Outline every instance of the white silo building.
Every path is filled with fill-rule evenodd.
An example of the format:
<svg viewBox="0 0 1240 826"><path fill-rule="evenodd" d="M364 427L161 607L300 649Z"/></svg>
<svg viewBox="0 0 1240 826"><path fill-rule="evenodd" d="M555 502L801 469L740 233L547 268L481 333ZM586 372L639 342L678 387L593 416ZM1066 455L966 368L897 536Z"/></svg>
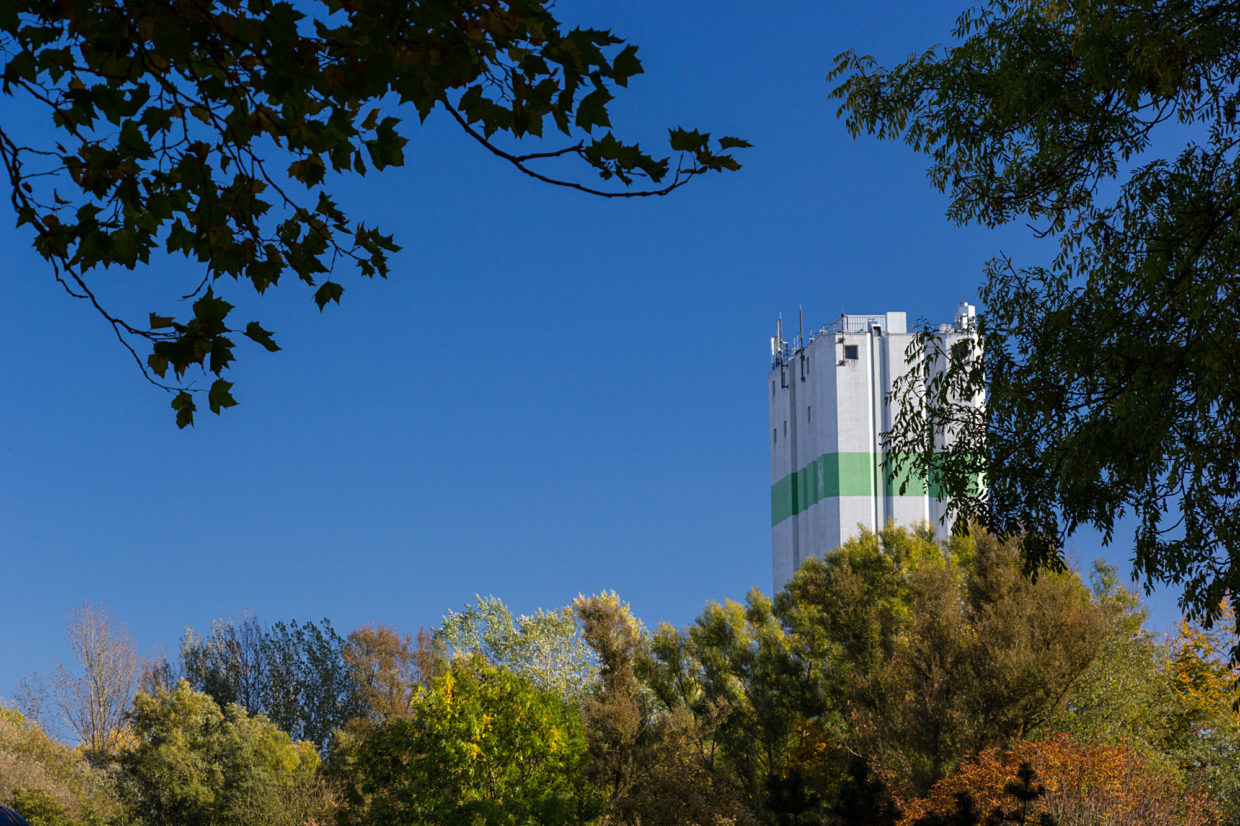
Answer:
<svg viewBox="0 0 1240 826"><path fill-rule="evenodd" d="M782 328L772 342L772 368L769 378L773 582L778 593L806 558L822 553L859 534L861 526L877 531L891 521L900 526L928 521L940 532L950 529L943 521L946 503L921 480L911 480L901 496L898 481L888 481L882 462L881 433L889 429L894 417L888 398L894 381L908 370L905 353L913 337L908 331L905 312L890 312L880 315L842 315L838 320L807 335L798 331L791 344L783 340ZM954 323L939 326L940 343L945 353L961 338L974 335L974 306L961 302Z"/></svg>

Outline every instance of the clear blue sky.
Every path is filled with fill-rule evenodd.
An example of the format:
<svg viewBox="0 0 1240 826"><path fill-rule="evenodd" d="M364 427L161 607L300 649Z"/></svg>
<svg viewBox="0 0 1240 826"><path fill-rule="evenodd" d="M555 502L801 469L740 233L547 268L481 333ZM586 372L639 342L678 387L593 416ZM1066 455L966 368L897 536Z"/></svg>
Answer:
<svg viewBox="0 0 1240 826"><path fill-rule="evenodd" d="M842 312L902 311L937 322L949 320L958 300L974 300L983 261L1002 249L1025 263L1049 257L1021 228L999 232L951 227L942 216L947 202L926 184L923 161L901 145L848 138L824 81L835 54L854 46L888 64L948 36L959 6L951 2L781 3L760 7L731 0L613 3L561 0L556 9L565 22L609 28L637 43L647 71L620 94L612 115L619 134L661 144L668 125L690 126L751 140L741 172L703 180L663 200L605 201L532 182L481 150L440 114L410 131L407 167L338 186L344 206L393 232L403 246L388 282L367 283L344 272L344 303L321 314L293 282L258 300L239 289L224 294L275 332L284 349L276 355L245 345L232 376L240 406L179 432L163 394L147 385L101 319L62 292L7 213L0 220L4 353L0 378L0 697L25 673L50 671L64 657L65 616L84 601L107 604L148 655L161 645L172 653L183 630L249 610L265 621L329 617L342 633L366 622L428 627L478 594L497 594L519 612L565 604L577 594L615 588L647 623L689 623L708 600L735 598L771 583L765 384L775 318L804 308L808 324L824 324ZM110 274L105 294L137 313L178 308L165 296L185 292L182 265ZM1096 540L1081 538L1071 551L1086 563L1100 553ZM1173 600L1162 599L1155 619L1170 624ZM1122 544L1108 554L1127 572L1127 553Z"/></svg>

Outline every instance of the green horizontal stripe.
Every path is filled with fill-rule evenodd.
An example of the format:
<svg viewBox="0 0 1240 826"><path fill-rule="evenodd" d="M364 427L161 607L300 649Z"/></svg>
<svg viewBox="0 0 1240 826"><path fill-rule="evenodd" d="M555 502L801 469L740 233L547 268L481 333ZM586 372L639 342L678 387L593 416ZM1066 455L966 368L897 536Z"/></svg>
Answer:
<svg viewBox="0 0 1240 826"><path fill-rule="evenodd" d="M803 512L823 499L842 496L873 496L876 454L864 452L825 453L806 464L803 468L784 477L771 486L772 525L778 524L791 516Z"/></svg>
<svg viewBox="0 0 1240 826"><path fill-rule="evenodd" d="M792 516L803 512L824 499L846 496L875 496L875 477L878 471L879 455L871 452L842 452L824 454L809 462L802 468L777 481L771 488L771 509L773 526ZM886 480L884 475L884 496L922 497L927 495L928 487L924 478L913 478L908 463L901 463L903 467L894 479ZM904 492L900 493L901 485L906 485Z"/></svg>
<svg viewBox="0 0 1240 826"><path fill-rule="evenodd" d="M824 453L801 468L777 481L771 488L772 527L790 517L803 512L824 499L845 496L875 496L874 478L879 469L880 454L865 452ZM903 496L943 498L941 489L932 480L929 485L924 477L914 477L911 462L903 460L894 478L886 479L887 468L880 468L884 478L883 495L889 497ZM980 477L975 484L975 490L983 490Z"/></svg>

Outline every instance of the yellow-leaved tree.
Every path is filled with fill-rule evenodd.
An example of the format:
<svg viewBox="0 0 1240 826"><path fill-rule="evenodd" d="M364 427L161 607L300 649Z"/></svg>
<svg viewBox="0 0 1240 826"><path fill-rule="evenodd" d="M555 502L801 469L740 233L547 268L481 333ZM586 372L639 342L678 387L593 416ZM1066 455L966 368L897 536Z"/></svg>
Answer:
<svg viewBox="0 0 1240 826"><path fill-rule="evenodd" d="M1168 670L1173 702L1168 747L1179 755L1181 764L1191 767L1197 781L1221 799L1233 814L1240 814L1240 774L1236 769L1240 748L1240 667L1231 658L1239 642L1230 604L1225 600L1221 606L1222 617L1210 629L1182 620Z"/></svg>

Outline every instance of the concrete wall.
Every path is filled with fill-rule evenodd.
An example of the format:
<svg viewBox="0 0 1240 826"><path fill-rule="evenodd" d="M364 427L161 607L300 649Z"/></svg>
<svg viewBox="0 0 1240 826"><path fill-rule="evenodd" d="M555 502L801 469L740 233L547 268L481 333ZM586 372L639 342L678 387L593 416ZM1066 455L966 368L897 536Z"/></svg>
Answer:
<svg viewBox="0 0 1240 826"><path fill-rule="evenodd" d="M942 517L942 503L932 502L923 483L910 485L903 496L886 480L879 437L891 425L896 413L886 401L894 380L905 372L906 350L913 338L907 331L904 312L872 318L846 317L845 331L824 333L789 355L769 373L772 510L772 569L775 591L780 590L807 557L823 553L858 535L862 526L875 531L889 522L908 525Z"/></svg>

